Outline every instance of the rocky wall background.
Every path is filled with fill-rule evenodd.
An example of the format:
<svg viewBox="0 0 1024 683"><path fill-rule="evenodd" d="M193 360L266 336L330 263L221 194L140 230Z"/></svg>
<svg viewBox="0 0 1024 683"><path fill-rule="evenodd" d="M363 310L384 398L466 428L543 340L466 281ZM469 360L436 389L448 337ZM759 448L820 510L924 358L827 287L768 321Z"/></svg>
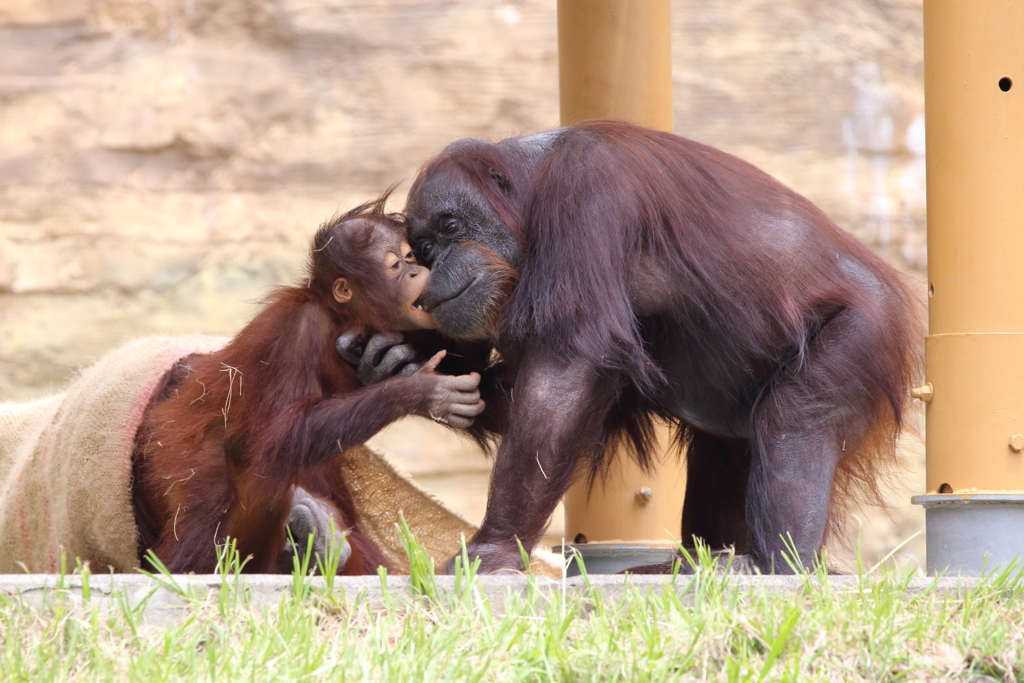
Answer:
<svg viewBox="0 0 1024 683"><path fill-rule="evenodd" d="M0 401L25 401L59 390L70 375L122 341L144 334L183 332L232 334L253 314L255 303L271 286L299 278L309 236L321 221L398 183L393 206L400 209L405 187L419 165L451 140L467 136L496 139L558 125L555 0L4 0L0 5ZM920 0L675 0L673 5L675 132L723 148L757 164L821 205L831 216L913 276L925 268L924 148ZM474 520L479 520L486 495L487 462L464 440L420 422L405 422L375 439L428 487ZM910 493L923 490L919 448L914 441L905 458L911 467L894 498L892 515L865 514L864 554L882 555L920 527L920 513L907 503ZM920 537L900 552L923 559ZM557 514L550 538L561 532Z"/></svg>

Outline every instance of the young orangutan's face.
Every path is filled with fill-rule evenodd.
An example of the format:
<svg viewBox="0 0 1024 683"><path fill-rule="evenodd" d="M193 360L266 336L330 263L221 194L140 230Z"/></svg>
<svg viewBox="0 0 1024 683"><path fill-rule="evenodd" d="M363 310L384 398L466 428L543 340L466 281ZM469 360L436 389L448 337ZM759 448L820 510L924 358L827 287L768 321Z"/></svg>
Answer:
<svg viewBox="0 0 1024 683"><path fill-rule="evenodd" d="M430 270L418 263L403 231L370 219L356 218L343 223L336 228L343 233L351 232L358 236L360 258L373 267L380 268L380 277L373 277L371 282L359 282L354 278L340 277L333 284L333 295L336 301L353 309L363 322L386 320L389 330L400 331L437 328L433 316L416 303L429 282ZM367 287L374 287L374 297L365 296ZM379 310L384 307L391 310Z"/></svg>
<svg viewBox="0 0 1024 683"><path fill-rule="evenodd" d="M418 329L433 329L437 327L432 315L423 310L417 301L426 287L430 276L429 269L418 263L409 243L402 235L378 225L375 227L377 244L382 245L382 260L386 277L397 285L397 331L406 331Z"/></svg>

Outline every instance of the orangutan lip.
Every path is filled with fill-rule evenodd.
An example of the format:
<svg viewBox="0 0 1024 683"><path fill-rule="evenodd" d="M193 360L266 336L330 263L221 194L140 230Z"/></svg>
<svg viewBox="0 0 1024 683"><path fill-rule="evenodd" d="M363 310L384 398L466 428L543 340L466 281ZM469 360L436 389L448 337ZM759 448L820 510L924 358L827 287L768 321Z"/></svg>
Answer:
<svg viewBox="0 0 1024 683"><path fill-rule="evenodd" d="M479 281L483 274L478 274L463 287L449 298L439 301L432 307L428 307L418 300L413 304L421 304L426 312L431 313L439 307L458 298L472 287Z"/></svg>

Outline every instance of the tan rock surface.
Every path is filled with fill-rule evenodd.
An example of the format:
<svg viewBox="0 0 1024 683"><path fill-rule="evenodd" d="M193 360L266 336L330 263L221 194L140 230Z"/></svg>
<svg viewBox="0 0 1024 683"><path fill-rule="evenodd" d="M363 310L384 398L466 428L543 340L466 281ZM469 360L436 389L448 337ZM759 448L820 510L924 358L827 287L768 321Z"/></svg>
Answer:
<svg viewBox="0 0 1024 683"><path fill-rule="evenodd" d="M178 331L232 334L254 312L253 304L272 286L299 276L307 239L321 220L396 183L407 182L421 163L451 140L467 135L495 139L558 125L555 0L269 0L5 0L0 6L0 400L29 400L60 388L74 370L131 336ZM919 274L924 267L924 178L920 1L892 0L822 3L809 0L675 0L673 10L676 132L741 155L795 187L904 270ZM419 426L396 426L377 439L468 517L480 519L488 464L466 443L420 420ZM895 497L896 524L874 520L869 536L882 549L920 521L903 492ZM918 454L906 491L923 488Z"/></svg>

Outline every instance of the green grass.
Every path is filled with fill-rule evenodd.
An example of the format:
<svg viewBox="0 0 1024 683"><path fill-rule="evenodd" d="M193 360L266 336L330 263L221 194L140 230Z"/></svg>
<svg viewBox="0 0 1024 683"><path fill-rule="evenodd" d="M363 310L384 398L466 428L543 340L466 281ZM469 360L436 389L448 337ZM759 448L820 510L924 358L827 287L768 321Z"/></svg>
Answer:
<svg viewBox="0 0 1024 683"><path fill-rule="evenodd" d="M166 587L191 597L184 619L166 628L142 624L142 608L123 596L113 609L98 607L95 592L76 601L59 584L37 609L14 597L0 597L0 678L4 681L316 681L699 681L810 681L1024 680L1024 577L1015 569L992 575L970 591L906 590L916 575L908 569L881 568L842 584L829 583L821 571L804 574L800 591L784 593L738 587L737 579L714 573L707 553L698 554L696 575L675 577L677 590L645 591L633 587L620 600L605 599L596 586L579 593L555 588L544 598L537 586L509 594L500 606L490 604L475 574L476 563L462 562L454 590L443 590L432 574L432 564L412 538L406 539L412 565L411 590L386 592L383 605L344 599L342 582L311 582L298 567L286 595L273 607L254 605L239 572L242 564L230 546L221 555L222 590L195 593L169 575L155 575Z"/></svg>

